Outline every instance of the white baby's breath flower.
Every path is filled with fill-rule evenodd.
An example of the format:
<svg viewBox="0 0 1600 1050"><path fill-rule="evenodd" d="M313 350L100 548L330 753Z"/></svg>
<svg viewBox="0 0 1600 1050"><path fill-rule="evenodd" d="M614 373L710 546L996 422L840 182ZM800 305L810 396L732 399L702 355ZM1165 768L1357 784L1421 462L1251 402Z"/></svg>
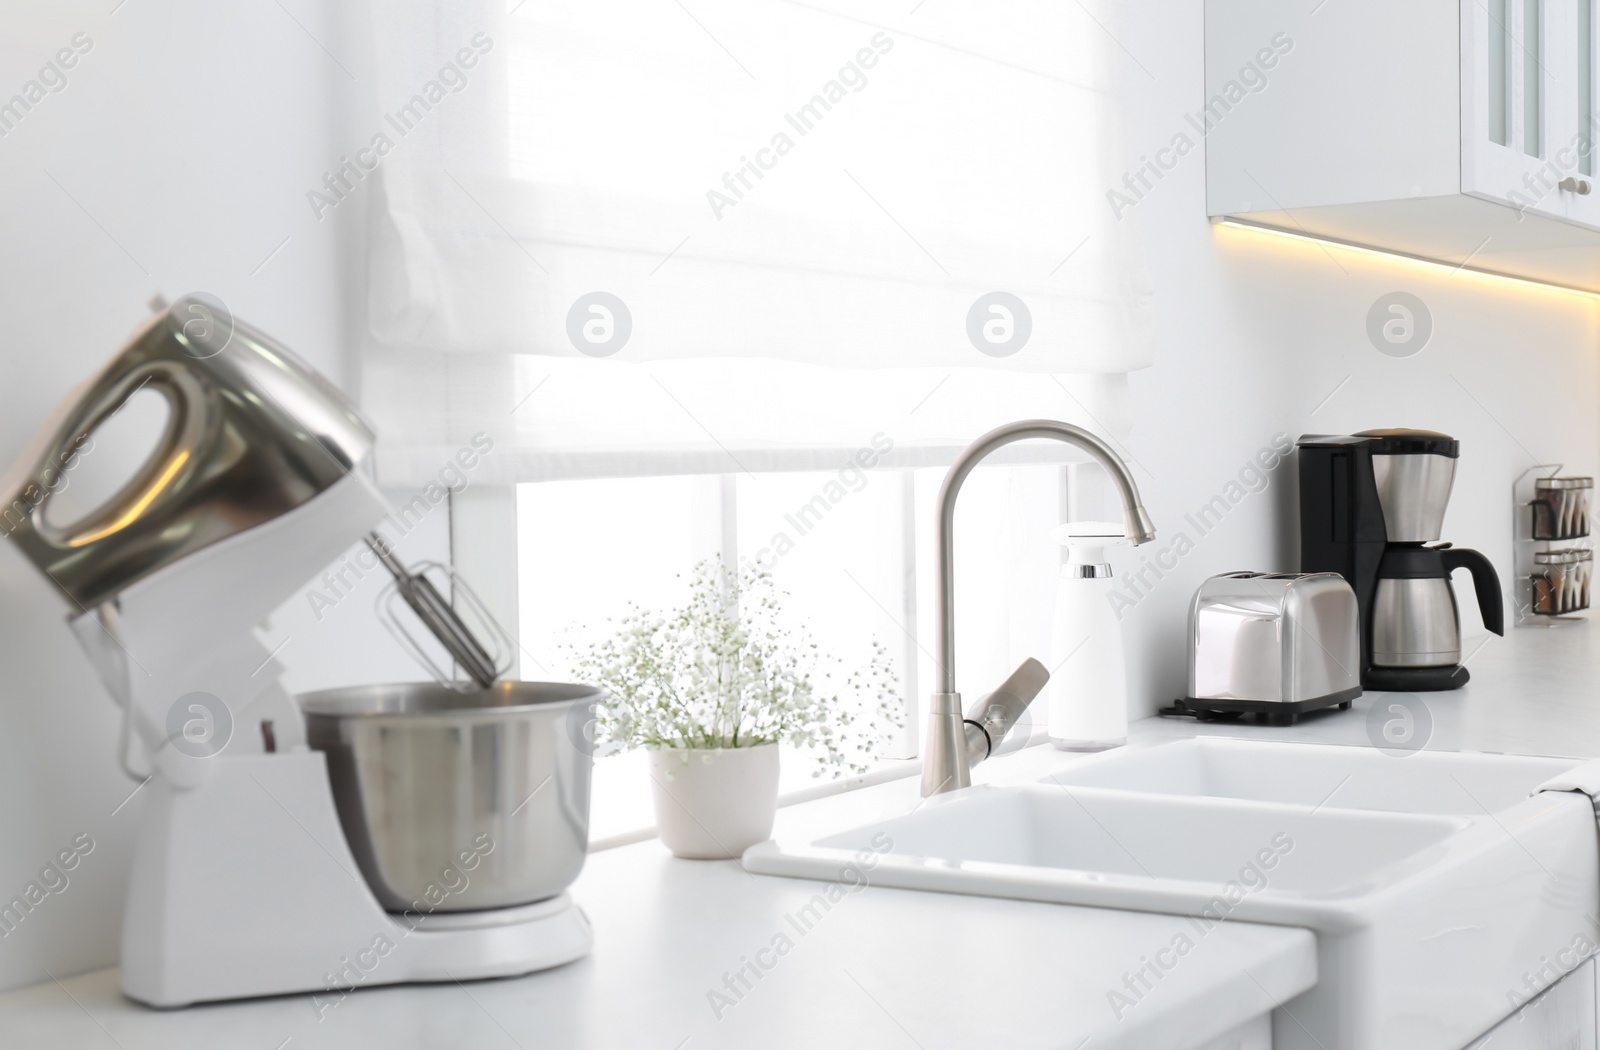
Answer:
<svg viewBox="0 0 1600 1050"><path fill-rule="evenodd" d="M780 742L817 751L817 773L863 772L886 731L902 724L891 662L884 647L874 640L869 663L846 673L800 626L784 622L779 593L767 571L752 568L737 576L714 558L695 567L687 604L665 616L634 607L615 621L616 633L572 652L577 676L603 688L609 696L596 725L598 740L625 748L730 748Z"/></svg>

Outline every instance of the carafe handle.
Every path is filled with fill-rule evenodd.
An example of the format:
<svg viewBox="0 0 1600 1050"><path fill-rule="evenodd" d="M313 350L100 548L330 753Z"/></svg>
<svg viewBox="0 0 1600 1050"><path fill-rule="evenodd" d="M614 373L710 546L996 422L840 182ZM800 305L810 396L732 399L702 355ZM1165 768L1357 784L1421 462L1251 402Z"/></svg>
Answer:
<svg viewBox="0 0 1600 1050"><path fill-rule="evenodd" d="M1476 599L1484 626L1497 635L1504 635L1503 614L1503 602L1497 573L1489 559L1478 551L1464 548L1448 547L1440 551L1446 572L1450 573L1459 568L1466 568L1472 575Z"/></svg>

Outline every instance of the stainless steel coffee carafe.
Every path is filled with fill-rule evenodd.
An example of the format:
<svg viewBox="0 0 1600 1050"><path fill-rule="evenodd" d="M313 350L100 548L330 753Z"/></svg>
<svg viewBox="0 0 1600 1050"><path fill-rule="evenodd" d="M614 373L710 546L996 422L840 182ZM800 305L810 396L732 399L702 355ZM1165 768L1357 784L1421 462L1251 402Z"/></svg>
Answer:
<svg viewBox="0 0 1600 1050"><path fill-rule="evenodd" d="M1446 436L1417 431L1415 451L1372 454L1373 473L1389 544L1380 565L1372 612L1372 659L1375 666L1396 668L1453 667L1461 662L1459 612L1449 573L1458 567L1470 570L1487 627L1497 628L1500 602L1497 575L1486 557L1474 550L1432 545L1440 539L1444 514L1452 488L1458 457L1458 443Z"/></svg>

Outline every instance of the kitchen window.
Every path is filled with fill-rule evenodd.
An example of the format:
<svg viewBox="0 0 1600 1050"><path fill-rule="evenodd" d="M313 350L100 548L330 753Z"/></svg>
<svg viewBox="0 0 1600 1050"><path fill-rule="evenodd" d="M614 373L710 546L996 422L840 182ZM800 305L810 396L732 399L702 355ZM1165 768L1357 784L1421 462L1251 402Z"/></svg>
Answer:
<svg viewBox="0 0 1600 1050"><path fill-rule="evenodd" d="M919 715L931 680L929 528L942 469L979 433L1021 417L1059 418L1098 431L1125 448L1131 374L1152 361L1138 208L1116 203L1131 178L1157 188L1118 138L1126 61L1116 46L1114 8L1034 2L985 11L935 5L613 0L504 5L403 0L371 27L377 60L370 119L377 127L404 110L404 132L378 168L367 252L368 315L362 352L362 403L377 423L379 480L393 489L425 484L461 443L481 432L495 444L472 483L508 491L518 577L516 616L526 677L560 666L560 643L584 638L628 606L673 607L684 574L713 554L742 563L766 556L804 626L849 662L875 637L893 656L910 715ZM1022 656L1047 650L1055 564L1047 527L1061 520L1064 449L1018 447L978 473L962 510L963 681L999 681ZM814 522L795 516L875 441L888 450ZM596 838L629 822L612 812L605 771L597 775ZM914 755L918 718L887 754ZM784 787L810 783L807 769L789 762ZM795 546L778 554L771 540L785 530ZM617 790L642 808L647 792Z"/></svg>

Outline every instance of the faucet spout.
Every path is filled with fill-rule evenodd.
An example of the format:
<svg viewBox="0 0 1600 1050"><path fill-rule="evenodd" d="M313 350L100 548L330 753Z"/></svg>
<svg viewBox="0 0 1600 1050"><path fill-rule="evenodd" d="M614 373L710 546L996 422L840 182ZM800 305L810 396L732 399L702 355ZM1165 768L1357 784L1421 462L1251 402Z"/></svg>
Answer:
<svg viewBox="0 0 1600 1050"><path fill-rule="evenodd" d="M935 548L935 578L937 685L930 702L921 791L923 797L970 786L970 767L991 753L1050 676L1040 664L1029 659L995 695L1005 694L1004 717L996 719L994 705L986 706L990 714L962 715L955 674L953 533L955 505L963 482L977 464L994 451L1016 441L1041 438L1061 441L1084 450L1110 474L1123 500L1126 538L1135 546L1155 539L1155 531L1127 465L1102 439L1079 427L1053 420L1026 420L1004 425L979 438L960 454L948 471L939 493Z"/></svg>

